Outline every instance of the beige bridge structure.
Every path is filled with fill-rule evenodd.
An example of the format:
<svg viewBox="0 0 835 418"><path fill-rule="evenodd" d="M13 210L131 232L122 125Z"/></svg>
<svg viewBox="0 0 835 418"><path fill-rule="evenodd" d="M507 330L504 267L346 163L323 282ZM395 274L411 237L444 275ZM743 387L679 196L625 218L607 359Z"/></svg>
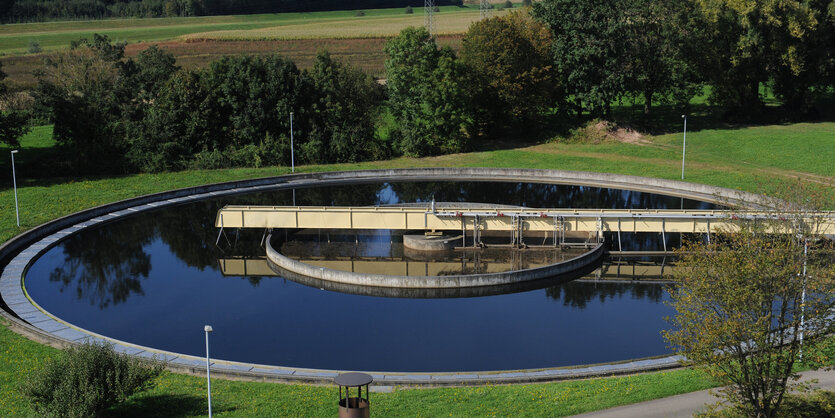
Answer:
<svg viewBox="0 0 835 418"><path fill-rule="evenodd" d="M215 226L219 228L306 229L448 231L462 231L462 243L468 232L473 236L473 245L479 242L482 234L486 232L501 231L509 233L511 245L522 245L525 234L534 233L541 237L553 234L553 245L563 245L567 233L587 233L600 241L604 232L617 232L620 245L620 233L660 233L667 249L665 233L685 233L708 234L719 231L734 231L740 219L777 219L784 216L792 219L794 215L763 211L699 210L652 210L503 208L470 206L437 208L432 204L425 206L372 206L368 207L316 206L255 206L227 205L218 211ZM835 212L803 213L796 217L816 227L814 233L820 235L835 235Z"/></svg>

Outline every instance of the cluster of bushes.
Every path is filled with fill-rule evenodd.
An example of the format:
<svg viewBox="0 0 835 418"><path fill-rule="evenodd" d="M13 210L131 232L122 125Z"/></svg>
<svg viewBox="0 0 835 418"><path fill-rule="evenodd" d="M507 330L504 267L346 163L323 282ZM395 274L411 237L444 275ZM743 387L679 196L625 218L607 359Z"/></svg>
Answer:
<svg viewBox="0 0 835 418"><path fill-rule="evenodd" d="M36 101L54 122L54 137L59 143L74 150L76 171L88 173L174 170L188 168L213 168L233 166L290 165L290 113L294 113L295 155L297 163L321 163L386 157L386 150L375 141L373 117L383 98L380 86L361 71L334 61L326 51L318 55L311 71L300 71L293 62L276 55L227 57L214 62L206 69L188 70L176 68L174 56L153 46L130 59L123 59L124 45L111 43L106 37L96 35L92 41L82 41L48 59L35 93Z"/></svg>
<svg viewBox="0 0 835 418"><path fill-rule="evenodd" d="M111 345L104 343L88 343L68 348L29 376L22 390L40 416L53 417L88 417L99 416L110 407L125 400L133 394L150 388L153 384L154 379L162 373L163 367L162 363L154 361L147 363L123 354L116 353Z"/></svg>
<svg viewBox="0 0 835 418"><path fill-rule="evenodd" d="M332 10L384 8L401 8L407 6L423 6L422 0L310 0L304 1L290 0L118 0L5 0L0 3L0 22L23 22L66 19L97 19L115 17L164 17L263 13L302 12ZM460 4L460 0L437 1L444 4Z"/></svg>

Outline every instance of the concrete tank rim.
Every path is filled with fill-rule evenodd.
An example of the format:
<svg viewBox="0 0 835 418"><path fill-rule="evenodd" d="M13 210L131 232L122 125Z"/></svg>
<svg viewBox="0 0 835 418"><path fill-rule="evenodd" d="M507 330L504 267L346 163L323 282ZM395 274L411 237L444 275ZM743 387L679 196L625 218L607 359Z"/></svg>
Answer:
<svg viewBox="0 0 835 418"><path fill-rule="evenodd" d="M314 185L365 183L381 181L477 180L482 181L513 181L605 187L670 195L723 204L732 204L748 208L767 207L774 199L743 191L680 181L592 172L533 169L469 168L407 168L293 174L217 183L171 190L122 200L79 211L47 222L15 236L0 246L0 266L3 274L0 283L0 314L15 331L37 341L54 346L65 346L85 339L102 340L118 344L120 351L142 358L152 354L164 357L173 355L183 362L168 362L169 368L185 373L198 373L206 367L200 365L204 358L158 350L112 339L86 331L77 341L61 336L55 332L76 332L78 328L62 321L64 328L54 332L45 331L20 318L7 301L9 288L24 289L22 280L31 263L47 250L78 230L98 224L107 223L136 212L127 209L140 207L139 212L159 207L186 203L226 195L269 189L293 188ZM525 383L602 376L678 367L683 359L679 356L667 355L644 360L640 359L609 363L628 367L602 367L598 365L538 369L456 373L385 373L392 378L378 380L382 384L431 385L505 383ZM231 378L316 383L330 382L335 371L240 363L217 360L220 375ZM43 314L26 294L29 307ZM76 225L81 225L71 233L57 234ZM53 237L50 243L39 246L35 244ZM17 258L22 254L26 255L21 261ZM58 322L44 314L47 320ZM256 371L261 367L266 367L265 371Z"/></svg>

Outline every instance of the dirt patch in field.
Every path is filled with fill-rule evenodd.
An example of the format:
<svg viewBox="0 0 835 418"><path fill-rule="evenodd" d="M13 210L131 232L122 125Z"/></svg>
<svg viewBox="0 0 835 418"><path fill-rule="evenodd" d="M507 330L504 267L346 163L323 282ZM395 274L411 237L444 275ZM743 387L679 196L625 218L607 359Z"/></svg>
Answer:
<svg viewBox="0 0 835 418"><path fill-rule="evenodd" d="M644 135L630 127L616 125L606 122L600 122L594 127L600 130L608 139L630 144L643 145L647 145L652 142L644 138Z"/></svg>
<svg viewBox="0 0 835 418"><path fill-rule="evenodd" d="M644 138L643 134L629 126L615 123L603 120L595 120L590 122L583 127L574 130L570 138L570 142L600 143L605 142L614 141L638 145L650 145L652 142Z"/></svg>

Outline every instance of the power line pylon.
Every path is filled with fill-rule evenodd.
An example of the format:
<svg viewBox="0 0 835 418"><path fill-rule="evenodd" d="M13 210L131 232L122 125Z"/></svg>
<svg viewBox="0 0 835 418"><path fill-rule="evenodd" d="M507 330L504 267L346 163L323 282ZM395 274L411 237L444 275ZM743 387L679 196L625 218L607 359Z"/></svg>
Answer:
<svg viewBox="0 0 835 418"><path fill-rule="evenodd" d="M435 0L424 0L424 17L426 30L432 35L434 30L434 18Z"/></svg>
<svg viewBox="0 0 835 418"><path fill-rule="evenodd" d="M480 3L480 15L481 19L489 18L491 15L491 5L489 1L490 0L481 0Z"/></svg>

